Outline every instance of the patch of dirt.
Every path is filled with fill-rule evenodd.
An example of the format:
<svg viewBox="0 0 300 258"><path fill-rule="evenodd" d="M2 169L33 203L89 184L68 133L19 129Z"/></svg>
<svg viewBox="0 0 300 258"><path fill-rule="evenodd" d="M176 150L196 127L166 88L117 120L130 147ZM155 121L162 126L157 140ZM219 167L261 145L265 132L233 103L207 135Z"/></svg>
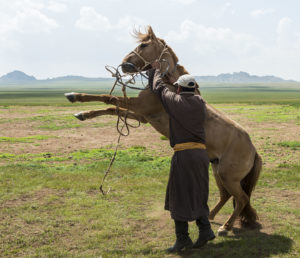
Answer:
<svg viewBox="0 0 300 258"><path fill-rule="evenodd" d="M169 212L164 210L163 208L163 204L162 203L158 203L151 206L151 211L149 211L146 215L147 217L155 219L155 227L162 229L169 225L171 220ZM258 221L261 225L261 229L258 231L269 234L273 233L274 229L272 225L264 215L260 215ZM211 221L212 228L216 233L218 229L218 228L224 224L228 219L230 215L218 214L217 214L214 220ZM233 230L228 234L239 234L243 232L251 230L252 229L246 229L241 227L239 220L236 220L234 224ZM256 230L258 229L253 229Z"/></svg>
<svg viewBox="0 0 300 258"><path fill-rule="evenodd" d="M43 153L47 152L54 153L68 153L80 150L81 149L102 148L111 145L115 145L117 141L118 135L115 125L116 121L116 117L110 116L104 116L90 120L82 121L83 127L75 128L70 128L58 130L42 130L37 128L46 122L32 121L26 121L19 120L15 123L9 122L0 124L0 128L1 136L12 137L24 137L38 135L49 135L57 137L44 140L35 140L34 143L18 143L0 142L0 153L11 153L15 154L36 153ZM166 155L173 153L167 141L162 141L159 134L150 126L142 124L138 129L131 129L130 135L121 139L121 148L127 148L134 145L141 145L154 150L159 153L163 153ZM27 113L23 114L18 112L18 113L9 114L9 119L25 117L31 117L32 115ZM52 115L71 114L75 113L74 110L57 111L53 110ZM25 107L21 110L28 108L34 114L38 107ZM96 123L104 124L99 127L94 127L95 122ZM1 114L1 116L7 118L8 114Z"/></svg>
<svg viewBox="0 0 300 258"><path fill-rule="evenodd" d="M110 116L103 116L81 122L77 121L83 127L57 130L46 130L38 129L39 125L45 124L45 121L35 121L23 120L21 119L36 116L50 115L59 117L67 114L72 115L80 110L78 106L70 107L21 107L17 107L8 109L1 109L0 118L13 120L12 121L0 123L0 128L1 136L14 137L23 137L37 135L49 135L57 137L44 140L36 140L32 143L16 143L0 142L0 153L24 154L27 153L70 153L81 149L102 148L116 144L118 134L115 127L116 117ZM290 148L279 146L278 143L284 141L300 141L300 126L293 122L286 123L268 122L255 122L247 118L242 114L231 114L230 117L240 123L249 133L256 148L262 156L265 167L275 167L284 162L293 163L299 162L300 150L293 150ZM157 155L168 156L172 155L172 150L169 145L168 141L159 139L161 135L151 126L142 124L140 128L135 129L131 129L130 136L121 138L121 148L126 148L135 145L140 145L144 146L148 149L153 150ZM95 109L95 106L84 106L84 110ZM101 123L100 127L95 127L95 123ZM13 119L17 119L15 123Z"/></svg>
<svg viewBox="0 0 300 258"><path fill-rule="evenodd" d="M252 198L257 198L262 197L266 199L267 200L274 200L278 203L285 203L289 205L289 206L293 208L298 209L300 205L300 197L299 199L300 194L300 190L293 190L295 191L285 189L269 188L265 188L261 189L256 189L254 190Z"/></svg>
<svg viewBox="0 0 300 258"><path fill-rule="evenodd" d="M48 201L44 200L51 195L57 196L61 199L64 199L60 197L64 196L65 191L61 190L56 190L48 188L44 188L30 194L26 194L22 195L16 199L8 200L6 200L0 203L0 209L3 208L11 208L21 206L27 203L32 203L32 204L37 202L42 204Z"/></svg>

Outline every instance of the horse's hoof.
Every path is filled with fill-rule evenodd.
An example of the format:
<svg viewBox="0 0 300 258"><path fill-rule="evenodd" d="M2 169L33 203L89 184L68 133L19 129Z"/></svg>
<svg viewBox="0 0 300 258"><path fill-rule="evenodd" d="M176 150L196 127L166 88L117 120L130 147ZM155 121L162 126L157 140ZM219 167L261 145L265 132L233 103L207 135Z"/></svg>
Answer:
<svg viewBox="0 0 300 258"><path fill-rule="evenodd" d="M85 120L84 116L82 112L78 113L73 115L75 116L75 117L81 121L84 121Z"/></svg>
<svg viewBox="0 0 300 258"><path fill-rule="evenodd" d="M69 101L73 103L74 102L76 101L75 93L73 92L69 93L65 93L64 95Z"/></svg>
<svg viewBox="0 0 300 258"><path fill-rule="evenodd" d="M224 227L222 225L218 230L218 236L227 236L229 231Z"/></svg>

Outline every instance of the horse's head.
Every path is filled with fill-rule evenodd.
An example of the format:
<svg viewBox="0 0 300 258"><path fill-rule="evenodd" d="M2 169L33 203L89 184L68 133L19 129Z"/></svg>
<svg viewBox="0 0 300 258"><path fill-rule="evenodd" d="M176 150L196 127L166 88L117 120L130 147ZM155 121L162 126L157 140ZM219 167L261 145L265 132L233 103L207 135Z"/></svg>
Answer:
<svg viewBox="0 0 300 258"><path fill-rule="evenodd" d="M178 59L174 52L166 45L165 41L156 37L150 25L145 34L139 31L135 31L135 36L140 44L123 59L122 66L122 71L125 73L133 73L138 71L145 71L151 69L151 63L158 59L161 63L162 67L162 70L166 70L168 67L168 70L174 69Z"/></svg>

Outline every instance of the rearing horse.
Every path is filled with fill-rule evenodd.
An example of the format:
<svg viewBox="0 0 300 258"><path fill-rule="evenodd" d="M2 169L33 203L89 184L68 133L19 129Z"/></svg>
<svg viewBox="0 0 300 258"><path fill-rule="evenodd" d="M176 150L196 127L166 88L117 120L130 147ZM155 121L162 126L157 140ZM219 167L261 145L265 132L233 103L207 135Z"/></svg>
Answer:
<svg viewBox="0 0 300 258"><path fill-rule="evenodd" d="M223 113L206 103L207 114L205 122L206 144L208 155L211 161L213 172L220 194L220 199L216 206L210 212L209 219L213 220L215 216L232 195L234 199L234 211L227 221L218 230L219 235L225 235L233 226L235 220L240 217L242 225L247 225L251 226L255 224L258 218L256 212L250 204L250 198L259 176L261 170L262 162L248 134L240 125L229 118ZM71 102L80 101L100 101L120 107L119 115L128 115L128 117L139 120L143 123L149 123L160 133L169 138L169 129L168 116L163 107L158 97L148 89L140 92L137 97L127 98L113 96L104 94L100 95L96 95L76 93L67 93L66 96ZM122 72L131 73L137 72L134 66L140 70L146 70L151 68L150 63L158 58L167 60L161 64L162 70L177 79L181 75L189 73L182 66L178 65L178 58L171 48L161 39L156 37L150 25L146 34L137 31L136 35L140 44L123 59ZM81 113L77 114L77 117L82 120L103 115L116 115L116 108L109 108L105 110L99 110ZM169 89L175 91L174 85L168 84ZM166 68L168 62L169 69Z"/></svg>

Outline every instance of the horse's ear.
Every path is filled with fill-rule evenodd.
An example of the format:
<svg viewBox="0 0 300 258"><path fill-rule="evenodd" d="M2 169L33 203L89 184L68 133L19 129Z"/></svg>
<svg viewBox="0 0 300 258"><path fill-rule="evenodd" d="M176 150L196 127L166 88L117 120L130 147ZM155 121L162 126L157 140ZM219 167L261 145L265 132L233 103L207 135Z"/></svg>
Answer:
<svg viewBox="0 0 300 258"><path fill-rule="evenodd" d="M155 33L154 34L153 30L151 26L148 26L148 34L151 40L157 40Z"/></svg>

